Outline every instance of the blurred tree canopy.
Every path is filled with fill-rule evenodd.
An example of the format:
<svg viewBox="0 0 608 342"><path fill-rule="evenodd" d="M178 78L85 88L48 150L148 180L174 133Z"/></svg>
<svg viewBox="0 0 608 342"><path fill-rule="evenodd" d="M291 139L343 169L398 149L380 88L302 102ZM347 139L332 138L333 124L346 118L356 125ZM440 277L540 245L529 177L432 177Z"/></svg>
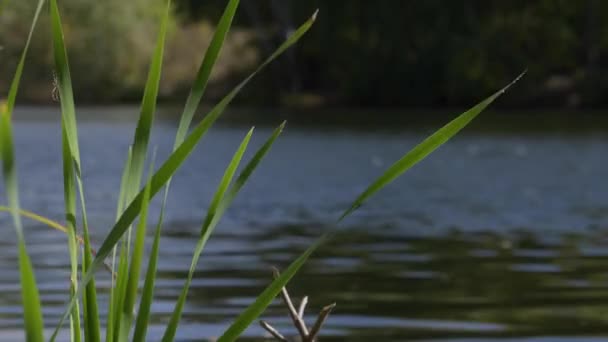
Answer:
<svg viewBox="0 0 608 342"><path fill-rule="evenodd" d="M113 99L126 89L137 88L146 80L146 66L154 44L157 22L162 9L162 1L134 0L125 1L117 0L108 0L93 2L78 0L62 0L61 4L71 68L78 97L82 99ZM0 43L3 47L0 57L3 62L3 74L11 75L17 63L27 36L37 1L31 0L7 1L0 17ZM37 100L49 99L49 86L52 81L52 60L48 16L43 13L32 42L23 83L23 87L27 97ZM6 88L10 77L1 77L2 89Z"/></svg>
<svg viewBox="0 0 608 342"><path fill-rule="evenodd" d="M515 0L511 1L491 0L453 1L429 0L386 0L375 2L360 0L242 0L233 35L239 37L224 54L225 65L213 85L223 89L234 84L234 79L253 67L259 56L266 55L317 8L321 11L316 25L304 39L257 81L263 86L251 87L241 99L250 103L275 104L294 95L322 105L407 106L443 106L471 104L507 83L524 69L528 69L528 75L501 104L519 106L574 106L607 105L608 97L603 96L608 90L608 40L608 2L599 0ZM107 0L96 2L62 0L66 12L71 63L84 96L96 101L137 98L133 94L143 84L147 63L156 33L159 0ZM221 15L226 0L175 0L174 43L169 43L166 75L165 96L182 98L206 45L213 24ZM14 62L23 43L34 1L11 1L0 18L0 44L6 46L0 57ZM32 58L38 62L34 72L30 62L28 74L32 80L49 78L49 59L47 38L39 30Z"/></svg>
<svg viewBox="0 0 608 342"><path fill-rule="evenodd" d="M501 87L526 68L530 71L522 83L512 90L518 94L508 98L512 105L573 106L607 104L608 78L608 28L608 2L599 0L514 0L510 1L492 0L453 1L431 0L386 0L374 2L363 0L243 0L240 23L252 27L263 27L277 35L296 26L316 8L320 10L319 19L311 34L298 45L295 65L281 70L292 74L291 81L299 91L323 94L331 102L346 104L378 106L439 106L469 104ZM224 1L178 0L178 12L192 20L218 16ZM283 82L280 89L292 89Z"/></svg>

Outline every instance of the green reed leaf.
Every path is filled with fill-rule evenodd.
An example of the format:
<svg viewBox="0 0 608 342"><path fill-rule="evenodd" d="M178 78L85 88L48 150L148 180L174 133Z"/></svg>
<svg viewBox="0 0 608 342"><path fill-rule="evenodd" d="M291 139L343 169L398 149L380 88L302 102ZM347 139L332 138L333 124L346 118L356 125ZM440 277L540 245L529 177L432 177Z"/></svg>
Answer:
<svg viewBox="0 0 608 342"><path fill-rule="evenodd" d="M316 17L316 13L301 26L280 46L251 74L239 84L215 106L174 151L155 173L152 178L150 192L152 197L163 187L184 162L211 126L221 115L234 98L242 89L249 82L270 63L300 39L311 27ZM144 191L140 191L138 195L132 200L110 231L98 251L92 267L81 279L81 284L86 284L92 279L94 271L97 267L102 266L105 258L109 255L122 236L137 216L140 208ZM55 339L62 325L80 294L80 290L68 303L66 309L54 331L51 340Z"/></svg>
<svg viewBox="0 0 608 342"><path fill-rule="evenodd" d="M492 102L523 76L524 72L508 85L474 107L462 114L432 135L408 153L370 186L371 190L367 190L355 200L354 204L339 218L338 222L358 208L360 203L422 159L458 132ZM268 286L244 312L239 315L235 321L218 340L218 342L235 341L250 324L261 315L270 303L274 300L281 290L297 272L314 251L333 237L336 231L331 231L323 235L294 261L290 264L286 270Z"/></svg>
<svg viewBox="0 0 608 342"><path fill-rule="evenodd" d="M472 121L476 117L489 105L520 79L525 73L525 71L509 84L467 111L463 113L455 119L448 123L411 150L405 155L391 166L366 189L358 196L352 204L341 216L339 220L343 219L359 207L370 197L383 188L446 142Z"/></svg>
<svg viewBox="0 0 608 342"><path fill-rule="evenodd" d="M43 319L38 289L32 265L26 247L21 220L19 215L20 209L18 193L18 184L16 166L15 166L11 119L27 55L33 34L45 0L39 0L36 7L26 42L9 89L9 93L5 103L0 104L0 152L3 168L3 178L13 221L18 239L20 281L26 341L31 342L43 341Z"/></svg>
<svg viewBox="0 0 608 342"><path fill-rule="evenodd" d="M169 342L173 341L181 315L184 303L186 299L190 284L198 263L199 258L214 227L209 225L217 213L218 208L230 184L250 140L253 131L253 127L247 134L236 151L227 167L210 204L207 214L201 229L201 236L197 243L191 263L188 275L162 339L163 342Z"/></svg>

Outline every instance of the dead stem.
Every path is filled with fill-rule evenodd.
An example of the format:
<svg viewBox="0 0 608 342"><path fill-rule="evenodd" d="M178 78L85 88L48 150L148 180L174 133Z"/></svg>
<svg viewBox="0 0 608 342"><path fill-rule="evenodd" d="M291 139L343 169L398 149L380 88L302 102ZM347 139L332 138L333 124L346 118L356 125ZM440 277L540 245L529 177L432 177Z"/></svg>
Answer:
<svg viewBox="0 0 608 342"><path fill-rule="evenodd" d="M300 336L300 341L305 342L315 342L324 323L333 309L336 305L336 303L331 304L326 306L322 309L310 331L310 333L304 321L304 312L309 300L307 296L303 297L297 311L290 296L285 287L283 287L281 291L281 296L285 305L287 308L291 319L294 326L297 330ZM289 341L278 330L271 326L268 322L261 320L260 325L275 339L279 341L285 342ZM275 279L279 277L279 270L273 267L273 275Z"/></svg>

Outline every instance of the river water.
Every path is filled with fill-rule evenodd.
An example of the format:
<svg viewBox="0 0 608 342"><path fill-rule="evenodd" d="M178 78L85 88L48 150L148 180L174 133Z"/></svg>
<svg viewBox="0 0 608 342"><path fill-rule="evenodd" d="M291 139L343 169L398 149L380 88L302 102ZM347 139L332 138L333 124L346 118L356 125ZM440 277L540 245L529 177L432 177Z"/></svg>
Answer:
<svg viewBox="0 0 608 342"><path fill-rule="evenodd" d="M312 257L288 287L293 297L311 296L307 318L311 325L322 305L338 302L324 329L324 340L369 341L372 337L384 341L600 341L608 337L608 157L608 135L601 129L578 131L558 129L527 131L476 128L467 130L370 200L355 214L342 223L342 233ZM289 126L224 217L202 255L178 333L179 340L206 340L219 335L271 280L271 266L284 267L323 233L333 227L341 212L384 169L432 131L432 126L348 127L297 125ZM173 180L162 238L151 341L160 336L183 284L204 215L224 169L248 126L223 123L213 128ZM79 123L84 182L90 224L97 247L113 222L120 175L135 124L127 109L96 109ZM44 109L22 109L26 117L14 123L22 207L62 221L63 196L58 113ZM69 267L65 235L26 219L27 240L45 308L45 323L49 329L56 324L67 300ZM0 218L5 230L0 242L0 339L20 340L21 318L15 238L10 218L4 213ZM157 149L157 161L163 160L170 152L177 124L172 120L156 120L151 145ZM287 335L295 334L282 304L278 300L262 316ZM257 127L249 150L254 151L272 131L272 126ZM105 315L109 276L100 270L101 316ZM264 332L256 323L244 335L252 341L263 340ZM160 204L157 198L151 207L151 221L155 223Z"/></svg>

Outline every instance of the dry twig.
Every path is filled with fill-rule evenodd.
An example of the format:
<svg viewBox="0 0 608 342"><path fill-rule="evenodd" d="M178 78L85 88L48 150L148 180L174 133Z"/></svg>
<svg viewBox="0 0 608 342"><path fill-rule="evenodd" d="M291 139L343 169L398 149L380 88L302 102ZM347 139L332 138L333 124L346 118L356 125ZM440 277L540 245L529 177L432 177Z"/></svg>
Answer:
<svg viewBox="0 0 608 342"><path fill-rule="evenodd" d="M305 342L316 342L320 331L324 323L331 312L337 303L333 303L324 307L319 314L317 319L312 327L309 331L304 320L304 313L306 306L308 303L308 298L306 295L301 301L297 311L290 296L285 287L282 287L281 296L285 305L286 305L291 319L300 336L300 341ZM290 341L286 338L267 322L262 320L259 324L277 340L283 342ZM279 271L275 268L273 268L273 275L275 279L279 277Z"/></svg>

